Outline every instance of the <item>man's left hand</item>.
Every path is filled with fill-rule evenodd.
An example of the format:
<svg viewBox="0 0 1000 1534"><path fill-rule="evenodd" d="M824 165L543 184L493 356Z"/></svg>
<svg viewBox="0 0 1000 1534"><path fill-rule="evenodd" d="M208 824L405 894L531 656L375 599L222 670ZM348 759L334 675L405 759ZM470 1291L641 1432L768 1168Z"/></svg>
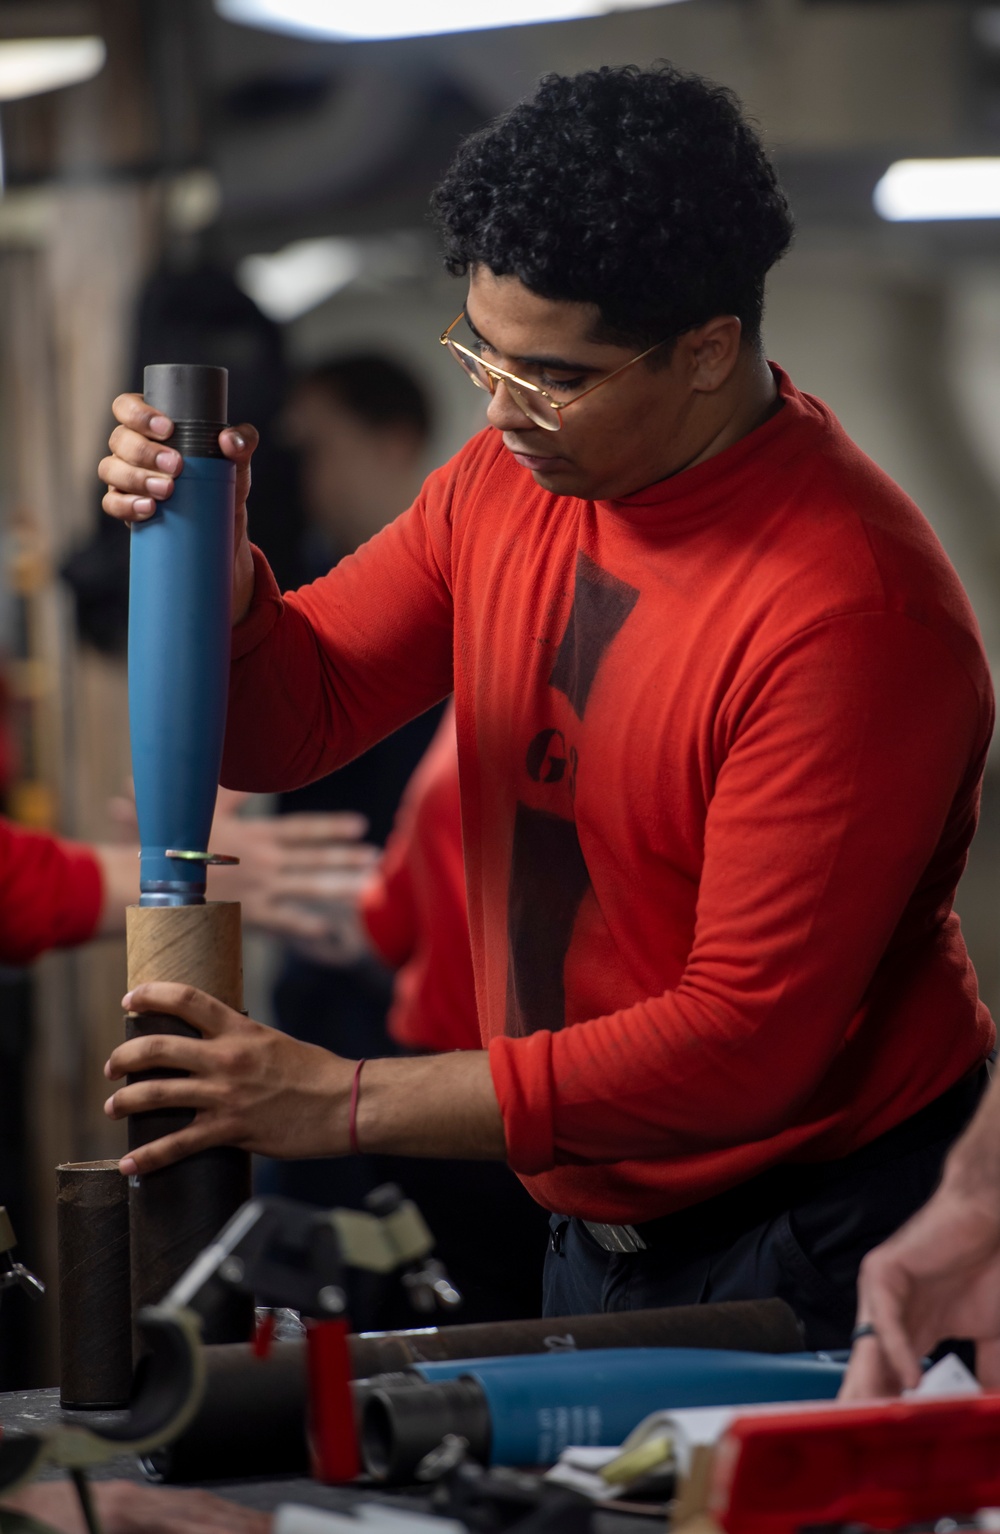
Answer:
<svg viewBox="0 0 1000 1534"><path fill-rule="evenodd" d="M188 1072L186 1076L134 1082L117 1089L105 1103L105 1112L113 1119L155 1109L194 1109L196 1117L186 1127L129 1153L120 1164L122 1173L144 1175L210 1146L228 1145L275 1157L337 1156L348 1153L348 1110L355 1063L253 1021L191 986L163 982L140 985L122 1000L124 1008L135 1013L171 1013L198 1029L201 1039L159 1035L132 1039L115 1049L105 1067L105 1076L113 1082L131 1074L163 1069Z"/></svg>

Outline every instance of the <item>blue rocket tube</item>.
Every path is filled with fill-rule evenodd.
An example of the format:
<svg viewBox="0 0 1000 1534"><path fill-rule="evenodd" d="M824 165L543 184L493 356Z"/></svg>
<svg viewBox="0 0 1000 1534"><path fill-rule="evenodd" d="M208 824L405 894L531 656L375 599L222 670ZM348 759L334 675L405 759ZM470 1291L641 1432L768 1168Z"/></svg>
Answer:
<svg viewBox="0 0 1000 1534"><path fill-rule="evenodd" d="M184 463L171 495L146 522L133 525L131 536L128 665L131 752L141 847L140 905L180 905L204 903L209 839L221 766L229 679L234 521L235 465L222 457L217 438L226 418L227 370L168 364L145 369L145 400L172 418L176 429L170 443L183 453Z"/></svg>
<svg viewBox="0 0 1000 1534"><path fill-rule="evenodd" d="M221 368L167 364L145 368L145 401L174 422L170 444L184 459L170 498L131 532L129 639L129 703L134 782L141 844L140 903L128 913L128 985L167 979L188 981L235 1008L243 1007L238 906L232 902L205 905L206 863L222 860L207 850L220 772L228 693L236 470L222 455L218 435L226 423L228 374ZM214 1146L130 1182L129 1197L132 1311L159 1300L251 1193L249 1153L231 1146ZM244 1341L252 1331L253 1301L233 1292L204 1324L204 1342ZM168 1107L130 1116L128 1134L130 1151L187 1126L192 1116L189 1109ZM164 1034L197 1037L198 1029L171 1015L147 1012L126 1018L127 1038ZM140 1071L128 1081L150 1079Z"/></svg>
<svg viewBox="0 0 1000 1534"><path fill-rule="evenodd" d="M720 1349L617 1349L415 1365L425 1384L374 1385L363 1405L362 1442L367 1470L381 1480L405 1480L447 1431L468 1438L471 1452L487 1463L498 1465L544 1465L553 1463L568 1444L616 1445L652 1411L694 1406L833 1399L842 1381L845 1366L820 1355L770 1355Z"/></svg>

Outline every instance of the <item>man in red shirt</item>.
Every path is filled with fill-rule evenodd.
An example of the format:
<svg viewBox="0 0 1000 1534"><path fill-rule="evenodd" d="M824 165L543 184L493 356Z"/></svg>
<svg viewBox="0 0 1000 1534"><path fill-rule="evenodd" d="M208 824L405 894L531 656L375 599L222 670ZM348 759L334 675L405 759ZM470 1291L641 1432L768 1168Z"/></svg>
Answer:
<svg viewBox="0 0 1000 1534"><path fill-rule="evenodd" d="M435 198L451 271L470 275L465 311L442 339L490 399L489 427L427 481L414 506L327 577L283 599L245 532L252 427L222 434L223 449L239 466L234 653L224 779L235 786L273 789L321 775L453 689L456 703L471 938L483 1051L364 1066L286 1040L182 987L143 986L126 1000L136 1010L176 1010L206 1037L138 1041L114 1051L108 1078L159 1065L191 1076L120 1087L107 1103L114 1118L164 1102L198 1109L190 1127L123 1160L122 1171L143 1173L209 1143L235 1143L281 1155L378 1151L507 1159L553 1217L545 1296L549 1313L783 1293L803 1315L812 1344L841 1344L850 1333L859 1259L927 1197L948 1146L978 1102L994 1037L951 905L973 830L994 705L975 617L942 550L915 506L848 440L828 409L766 363L759 335L765 274L791 240L789 212L760 143L728 92L664 66L545 78L533 97L464 144ZM117 400L105 509L128 520L154 514L180 467L165 421L132 396Z"/></svg>

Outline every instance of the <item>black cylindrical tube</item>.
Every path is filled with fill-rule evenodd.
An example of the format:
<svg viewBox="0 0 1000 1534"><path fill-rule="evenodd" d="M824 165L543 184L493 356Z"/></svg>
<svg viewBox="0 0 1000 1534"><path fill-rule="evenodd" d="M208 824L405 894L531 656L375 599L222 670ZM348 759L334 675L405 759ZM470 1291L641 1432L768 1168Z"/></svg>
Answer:
<svg viewBox="0 0 1000 1534"><path fill-rule="evenodd" d="M804 1348L802 1326L791 1307L781 1298L696 1305L568 1317L541 1318L357 1335L349 1343L355 1377L361 1378L423 1362L532 1353L570 1346L581 1350L630 1346L660 1347L673 1346L718 1348L772 1353L795 1352Z"/></svg>
<svg viewBox="0 0 1000 1534"><path fill-rule="evenodd" d="M490 1456L491 1422L489 1407L481 1385L473 1378L459 1378L445 1382L373 1387L365 1396L361 1413L360 1436L361 1457L366 1473L379 1482L399 1483L411 1480L419 1462L450 1433L465 1438L471 1458L487 1465Z"/></svg>
<svg viewBox="0 0 1000 1534"><path fill-rule="evenodd" d="M214 1147L132 1181L129 1201L131 1252L131 1289L133 1314L145 1305L158 1303L241 1204L251 1197L250 1158L244 1150L228 1147ZM207 1343L245 1342L253 1333L253 1298L233 1292L203 1321L202 1336ZM195 1114L189 1109L163 1109L132 1115L128 1121L128 1142L130 1151L178 1130L190 1123ZM126 1017L126 1038L160 1034L200 1037L197 1030L171 1015L148 1013ZM157 1070L128 1076L129 1082L183 1074Z"/></svg>
<svg viewBox="0 0 1000 1534"><path fill-rule="evenodd" d="M147 404L162 412L174 422L174 431L168 441L184 456L221 458L223 455L217 439L226 422L228 405L228 370L221 367L193 364L155 364L144 368L143 396Z"/></svg>
<svg viewBox="0 0 1000 1534"><path fill-rule="evenodd" d="M308 1475L309 1457L306 1433L307 1381L305 1344L293 1343L276 1344L265 1358L256 1357L249 1346L211 1346L205 1349L206 1387L195 1418L177 1439L145 1457L145 1465L167 1483L238 1479L250 1475Z"/></svg>
<svg viewBox="0 0 1000 1534"><path fill-rule="evenodd" d="M128 1186L115 1160L63 1164L56 1168L60 1349L60 1404L73 1409L105 1409L121 1407L128 1402L132 1378L132 1342L130 1308Z"/></svg>

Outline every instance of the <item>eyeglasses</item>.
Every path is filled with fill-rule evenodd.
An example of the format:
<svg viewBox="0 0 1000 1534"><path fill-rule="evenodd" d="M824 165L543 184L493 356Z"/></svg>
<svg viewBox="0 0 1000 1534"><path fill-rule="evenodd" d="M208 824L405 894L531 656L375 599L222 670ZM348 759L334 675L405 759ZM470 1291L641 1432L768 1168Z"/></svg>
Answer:
<svg viewBox="0 0 1000 1534"><path fill-rule="evenodd" d="M464 317L464 312L438 338L477 387L493 395L499 380L503 382L516 405L534 424L548 431L558 431L562 424L561 413L567 406L577 402L609 382L666 343L661 341L631 359L570 400L557 401L539 386L484 361L470 349L451 339L451 333Z"/></svg>

